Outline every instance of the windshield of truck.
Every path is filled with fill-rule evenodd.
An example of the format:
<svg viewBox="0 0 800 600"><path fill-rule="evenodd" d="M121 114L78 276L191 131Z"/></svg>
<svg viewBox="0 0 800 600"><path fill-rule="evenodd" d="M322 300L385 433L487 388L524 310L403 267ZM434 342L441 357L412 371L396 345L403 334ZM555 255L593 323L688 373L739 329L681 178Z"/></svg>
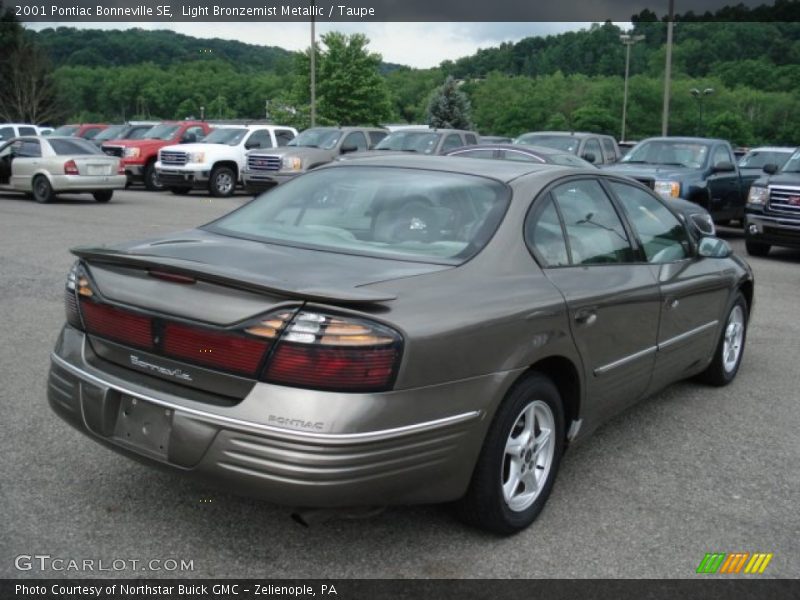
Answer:
<svg viewBox="0 0 800 600"><path fill-rule="evenodd" d="M237 146L248 132L248 130L244 128L219 128L210 133L207 137L204 138L203 143L216 144L226 144L232 146Z"/></svg>
<svg viewBox="0 0 800 600"><path fill-rule="evenodd" d="M800 149L798 149L785 164L781 170L781 172L788 173L796 173L800 172Z"/></svg>
<svg viewBox="0 0 800 600"><path fill-rule="evenodd" d="M517 144L541 146L562 150L576 155L580 141L573 136L565 135L557 135L537 134L533 133L531 134L525 134L516 139L514 143Z"/></svg>
<svg viewBox="0 0 800 600"><path fill-rule="evenodd" d="M700 168L706 163L709 147L703 143L666 140L642 141L619 161L623 163L664 165L695 168Z"/></svg>
<svg viewBox="0 0 800 600"><path fill-rule="evenodd" d="M57 136L71 136L75 134L78 130L80 126L74 125L65 125L55 129L50 135Z"/></svg>
<svg viewBox="0 0 800 600"><path fill-rule="evenodd" d="M316 128L318 129L309 129L304 131L287 144L287 146L309 147L327 149L331 149L335 147L339 140L342 134L341 130L333 129Z"/></svg>
<svg viewBox="0 0 800 600"><path fill-rule="evenodd" d="M172 140L181 125L165 124L160 124L153 127L146 133L145 137L148 139L167 141Z"/></svg>
<svg viewBox="0 0 800 600"><path fill-rule="evenodd" d="M403 131L391 133L375 146L375 150L383 150L400 151L430 154L434 152L441 134L432 132L412 132Z"/></svg>
<svg viewBox="0 0 800 600"><path fill-rule="evenodd" d="M125 130L129 127L126 125L112 125L97 134L94 138L95 141L103 141L107 140L120 139L120 136L124 134Z"/></svg>
<svg viewBox="0 0 800 600"><path fill-rule="evenodd" d="M754 150L747 153L739 162L739 167L746 168L752 168L761 169L767 164L776 164L780 169L788 160L792 154L792 150L782 151L766 151Z"/></svg>

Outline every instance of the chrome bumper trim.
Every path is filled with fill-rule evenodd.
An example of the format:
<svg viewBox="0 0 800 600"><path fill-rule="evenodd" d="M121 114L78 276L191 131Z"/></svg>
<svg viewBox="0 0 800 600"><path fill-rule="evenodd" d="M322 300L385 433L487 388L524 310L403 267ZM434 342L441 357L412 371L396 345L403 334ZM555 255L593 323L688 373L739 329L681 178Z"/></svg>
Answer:
<svg viewBox="0 0 800 600"><path fill-rule="evenodd" d="M285 429L259 423L227 417L184 406L131 390L122 385L103 379L68 362L54 353L51 353L51 360L62 368L81 378L103 387L112 388L122 393L189 415L203 421L222 427L226 426L244 430L266 432L290 440L304 440L318 442L358 442L381 441L441 428L479 418L481 411L473 411L439 419L390 429L358 433L338 434L325 434Z"/></svg>

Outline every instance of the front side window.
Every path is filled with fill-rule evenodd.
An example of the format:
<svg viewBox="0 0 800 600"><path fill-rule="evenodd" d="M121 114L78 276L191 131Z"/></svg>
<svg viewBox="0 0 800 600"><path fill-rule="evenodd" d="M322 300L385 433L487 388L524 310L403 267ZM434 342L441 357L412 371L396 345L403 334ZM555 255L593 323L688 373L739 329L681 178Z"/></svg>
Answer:
<svg viewBox="0 0 800 600"><path fill-rule="evenodd" d="M645 191L626 184L613 182L611 187L621 203L650 263L662 263L680 260L688 257L690 245L686 229L678 219L658 200Z"/></svg>
<svg viewBox="0 0 800 600"><path fill-rule="evenodd" d="M486 245L505 214L510 194L508 187L494 180L476 176L422 170L348 165L314 171L271 190L238 210L205 227L220 234L278 244L324 251L442 264L459 264L473 256Z"/></svg>
<svg viewBox="0 0 800 600"><path fill-rule="evenodd" d="M354 148L358 151L365 151L368 149L367 142L365 135L361 132L353 132L348 134L342 144L342 148Z"/></svg>
<svg viewBox="0 0 800 600"><path fill-rule="evenodd" d="M13 127L0 127L0 139L3 139L7 140L15 137L15 132Z"/></svg>
<svg viewBox="0 0 800 600"><path fill-rule="evenodd" d="M616 161L618 157L615 149L614 142L609 138L602 138L603 149L606 160L606 162L612 162Z"/></svg>
<svg viewBox="0 0 800 600"><path fill-rule="evenodd" d="M274 132L278 146L281 147L285 146L295 138L295 135L293 131L284 129L279 129Z"/></svg>
<svg viewBox="0 0 800 600"><path fill-rule="evenodd" d="M597 139L593 138L589 138L586 143L584 150L584 155L589 161L588 155L592 155L593 157L590 162L601 163L603 162L603 158L600 145Z"/></svg>
<svg viewBox="0 0 800 600"><path fill-rule="evenodd" d="M634 261L634 254L622 223L609 198L597 180L575 180L556 187L551 191L563 219L573 264L582 265L625 263Z"/></svg>
<svg viewBox="0 0 800 600"><path fill-rule="evenodd" d="M525 241L529 248L533 248L537 257L545 267L569 266L569 261L566 243L558 214L551 198L548 194L546 200L538 202L526 221L525 226Z"/></svg>
<svg viewBox="0 0 800 600"><path fill-rule="evenodd" d="M720 163L725 162L733 163L733 160L727 148L723 146L717 146L713 151L711 165L716 165Z"/></svg>
<svg viewBox="0 0 800 600"><path fill-rule="evenodd" d="M272 140L270 136L270 132L266 130L257 130L246 140L246 149L261 148L272 148ZM211 136L205 140L206 142Z"/></svg>
<svg viewBox="0 0 800 600"><path fill-rule="evenodd" d="M40 143L35 140L22 140L16 151L17 157L24 158L37 158L41 157L41 150Z"/></svg>
<svg viewBox="0 0 800 600"><path fill-rule="evenodd" d="M385 137L375 146L375 150L403 151L430 154L435 150L438 141L442 135L434 132L402 131L391 133Z"/></svg>
<svg viewBox="0 0 800 600"><path fill-rule="evenodd" d="M441 152L445 152L447 151L464 145L461 138L458 134L451 134L446 137L443 143L442 147Z"/></svg>
<svg viewBox="0 0 800 600"><path fill-rule="evenodd" d="M474 158L486 158L490 159L494 158L495 150L491 149L476 149L472 150L468 150L458 151L451 154L453 156L465 157Z"/></svg>
<svg viewBox="0 0 800 600"><path fill-rule="evenodd" d="M154 139L164 141L171 141L180 128L180 125L160 124L153 127L147 132L146 137L148 139Z"/></svg>

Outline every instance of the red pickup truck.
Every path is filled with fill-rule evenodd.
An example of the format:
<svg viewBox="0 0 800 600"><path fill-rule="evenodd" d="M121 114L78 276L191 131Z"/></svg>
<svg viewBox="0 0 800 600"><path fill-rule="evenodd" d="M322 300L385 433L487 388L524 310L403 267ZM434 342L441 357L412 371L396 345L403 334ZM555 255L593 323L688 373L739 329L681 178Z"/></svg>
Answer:
<svg viewBox="0 0 800 600"><path fill-rule="evenodd" d="M102 149L106 154L119 157L127 175L129 184L135 182L143 182L146 188L153 191L160 190L164 187L159 181L155 166L159 150L166 146L184 143L194 143L198 141L212 130L208 123L204 121L164 121L153 127L149 132L147 138L135 140L112 140L102 144Z"/></svg>

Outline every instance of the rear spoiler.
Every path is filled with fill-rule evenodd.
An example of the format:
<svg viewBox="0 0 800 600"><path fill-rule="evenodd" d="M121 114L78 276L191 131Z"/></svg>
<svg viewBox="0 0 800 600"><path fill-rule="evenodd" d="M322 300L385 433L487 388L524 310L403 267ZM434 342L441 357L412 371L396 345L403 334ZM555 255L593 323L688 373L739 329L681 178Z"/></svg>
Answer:
<svg viewBox="0 0 800 600"><path fill-rule="evenodd" d="M387 302L396 299L396 295L356 288L346 289L322 288L302 288L292 287L288 282L228 267L223 268L195 261L147 255L128 254L102 247L80 247L71 249L72 254L91 263L115 265L146 269L157 268L180 274L191 275L206 281L250 291L271 293L300 300L330 302L342 304L359 304Z"/></svg>

